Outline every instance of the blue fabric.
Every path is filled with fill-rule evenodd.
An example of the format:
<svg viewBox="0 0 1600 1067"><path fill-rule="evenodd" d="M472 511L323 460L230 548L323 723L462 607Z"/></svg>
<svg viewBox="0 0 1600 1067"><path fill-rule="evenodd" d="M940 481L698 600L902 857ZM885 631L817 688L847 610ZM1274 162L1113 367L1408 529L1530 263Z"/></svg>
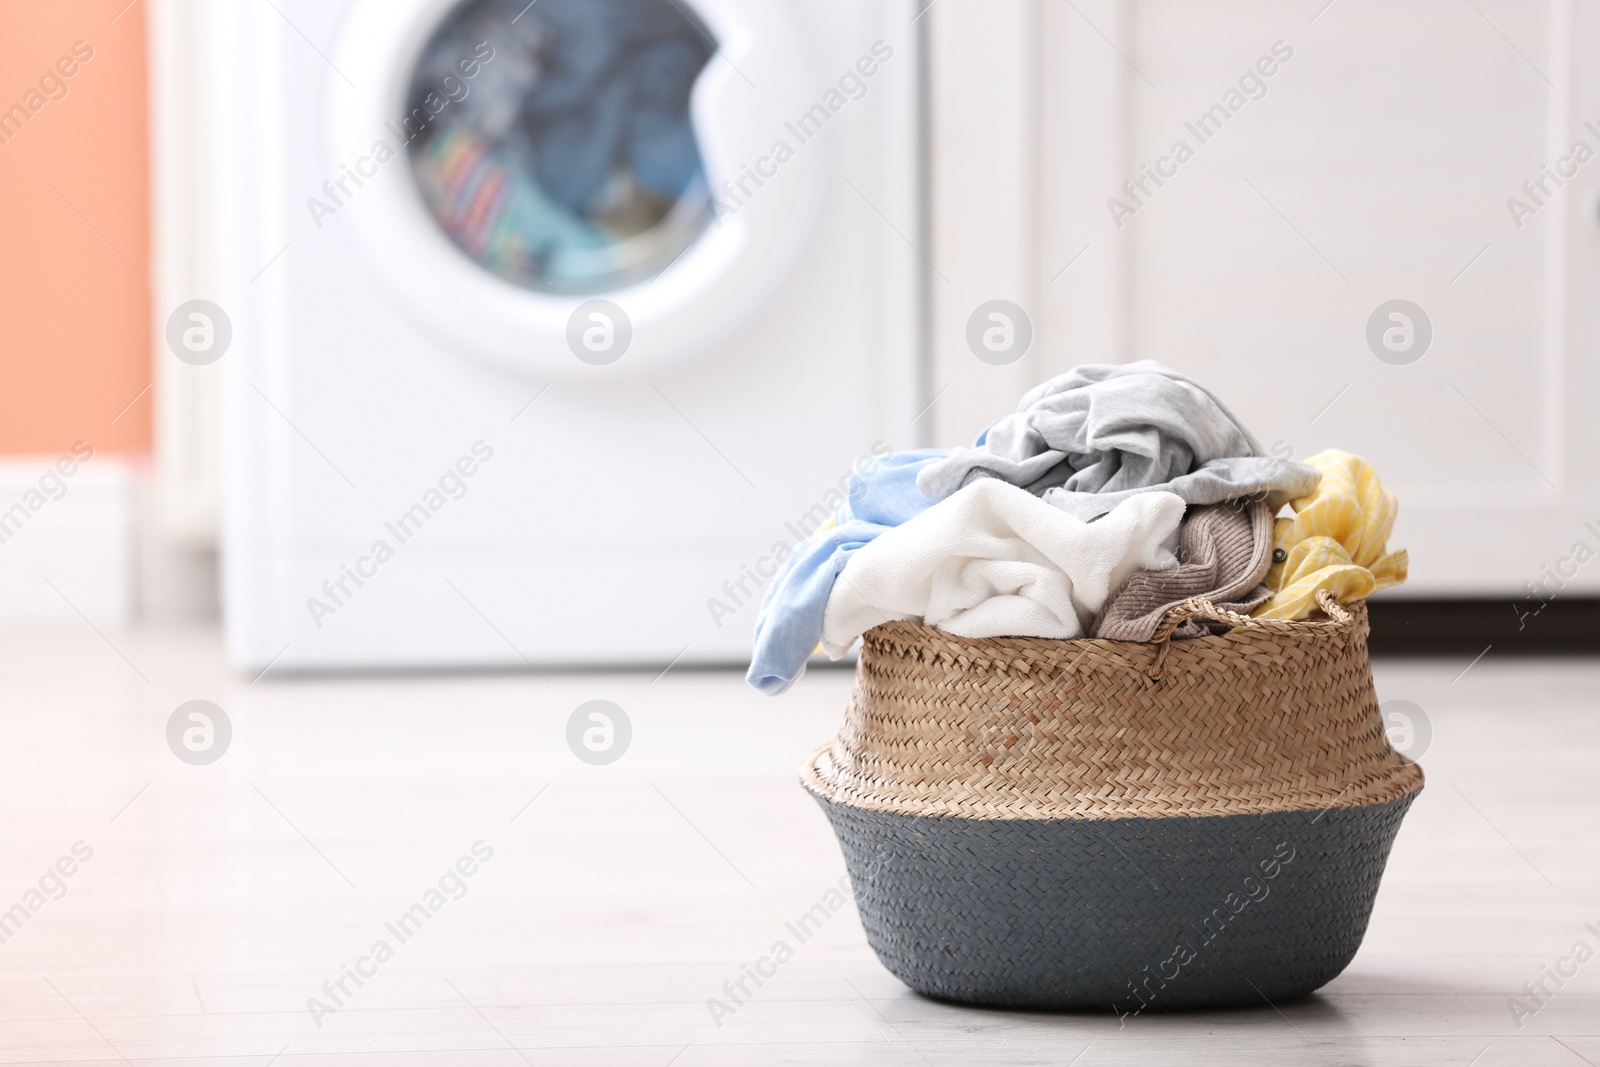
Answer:
<svg viewBox="0 0 1600 1067"><path fill-rule="evenodd" d="M820 642L826 605L838 575L853 552L890 527L861 521L851 521L814 534L798 547L768 589L758 613L752 660L745 680L763 694L778 695L786 691L803 672L805 663Z"/></svg>
<svg viewBox="0 0 1600 1067"><path fill-rule="evenodd" d="M850 481L848 502L840 510L836 517L840 522L855 519L886 526L898 526L932 505L932 501L921 493L916 484L917 475L924 466L949 454L945 449L923 449L895 453L883 460L869 477L853 476Z"/></svg>
<svg viewBox="0 0 1600 1067"><path fill-rule="evenodd" d="M537 178L548 195L578 215L587 215L616 169L627 168L640 186L663 199L676 200L703 169L688 110L693 84L715 50L701 29L671 0L542 0L529 15L551 31L549 43L539 48L540 76L524 104L521 127L534 158Z"/></svg>
<svg viewBox="0 0 1600 1067"><path fill-rule="evenodd" d="M752 659L746 681L765 695L784 693L803 672L806 663L821 639L826 606L834 584L852 553L885 531L914 517L934 503L916 488L917 473L925 466L950 454L943 449L925 449L892 454L867 476L851 476L847 501L835 514L837 525L813 534L797 547L768 587L757 615Z"/></svg>

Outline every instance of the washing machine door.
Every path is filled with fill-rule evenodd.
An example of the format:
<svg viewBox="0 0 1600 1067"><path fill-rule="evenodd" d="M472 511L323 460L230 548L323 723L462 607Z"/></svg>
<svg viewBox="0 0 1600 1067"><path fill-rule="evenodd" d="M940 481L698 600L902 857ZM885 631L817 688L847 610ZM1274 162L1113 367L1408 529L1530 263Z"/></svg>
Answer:
<svg viewBox="0 0 1600 1067"><path fill-rule="evenodd" d="M814 224L830 171L827 138L810 139L824 76L786 0L356 0L341 29L328 88L327 182L306 204L318 228L345 226L402 311L446 347L532 377L581 380L598 374L638 376L708 351L766 304L801 253Z"/></svg>

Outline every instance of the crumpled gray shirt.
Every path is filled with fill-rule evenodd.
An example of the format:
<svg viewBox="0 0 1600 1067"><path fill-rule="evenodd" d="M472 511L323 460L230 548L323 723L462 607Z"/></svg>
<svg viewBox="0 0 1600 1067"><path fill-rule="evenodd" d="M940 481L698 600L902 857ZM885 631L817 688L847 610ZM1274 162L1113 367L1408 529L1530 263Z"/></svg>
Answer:
<svg viewBox="0 0 1600 1067"><path fill-rule="evenodd" d="M1155 360L1130 363L1082 365L1025 393L1016 412L998 419L980 437L977 447L954 449L949 457L923 468L916 485L929 499L941 500L980 477L998 477L1042 497L1047 502L1086 522L1105 514L1133 494L1157 490L1175 493L1194 506L1252 497L1262 498L1273 511L1289 500L1313 492L1321 476L1318 471L1303 463L1263 455L1259 443L1217 398L1191 380Z"/></svg>

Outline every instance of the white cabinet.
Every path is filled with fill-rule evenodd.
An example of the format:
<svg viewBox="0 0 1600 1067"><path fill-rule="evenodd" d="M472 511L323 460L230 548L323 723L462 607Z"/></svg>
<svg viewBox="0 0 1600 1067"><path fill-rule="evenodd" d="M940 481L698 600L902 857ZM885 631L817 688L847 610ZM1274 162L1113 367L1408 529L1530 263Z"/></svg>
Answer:
<svg viewBox="0 0 1600 1067"><path fill-rule="evenodd" d="M933 9L934 132L934 259L947 278L932 280L936 345L932 388L955 383L934 406L934 438L958 444L1035 380L1080 362L1157 358L1200 378L1226 399L1266 444L1302 457L1331 446L1366 455L1402 500L1395 542L1412 551L1411 595L1524 595L1526 583L1561 568L1565 593L1600 589L1600 563L1577 564L1600 549L1600 373L1595 288L1600 279L1600 76L1575 61L1584 42L1600 41L1600 8L1561 2L1316 0L1301 4L1162 0L1019 4L1012 39L1029 43L1023 62L960 29L989 17L975 0L944 0ZM1034 348L1019 365L994 369L973 358L959 329L983 292L1027 307L1036 327ZM1010 113L1028 116L1032 128L1000 145L985 177L974 178L964 137L981 136L936 103L1022 82ZM1420 306L1431 326L1431 342L1418 360L1368 346L1368 319L1395 299ZM1009 245L993 233L1005 217L991 210L981 227L949 205L986 194L1032 198Z"/></svg>

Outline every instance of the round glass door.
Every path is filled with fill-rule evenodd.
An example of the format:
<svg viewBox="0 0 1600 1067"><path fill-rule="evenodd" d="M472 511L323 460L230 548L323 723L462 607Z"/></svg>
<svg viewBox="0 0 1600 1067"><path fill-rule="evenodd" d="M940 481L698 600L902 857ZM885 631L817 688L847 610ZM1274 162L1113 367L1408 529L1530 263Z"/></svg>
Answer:
<svg viewBox="0 0 1600 1067"><path fill-rule="evenodd" d="M428 210L453 243L478 264L502 278L531 289L557 293L590 293L614 289L659 273L687 251L713 219L708 183L688 107L694 84L717 49L709 29L679 0L467 0L450 11L428 40L412 73L403 123L412 170Z"/></svg>

